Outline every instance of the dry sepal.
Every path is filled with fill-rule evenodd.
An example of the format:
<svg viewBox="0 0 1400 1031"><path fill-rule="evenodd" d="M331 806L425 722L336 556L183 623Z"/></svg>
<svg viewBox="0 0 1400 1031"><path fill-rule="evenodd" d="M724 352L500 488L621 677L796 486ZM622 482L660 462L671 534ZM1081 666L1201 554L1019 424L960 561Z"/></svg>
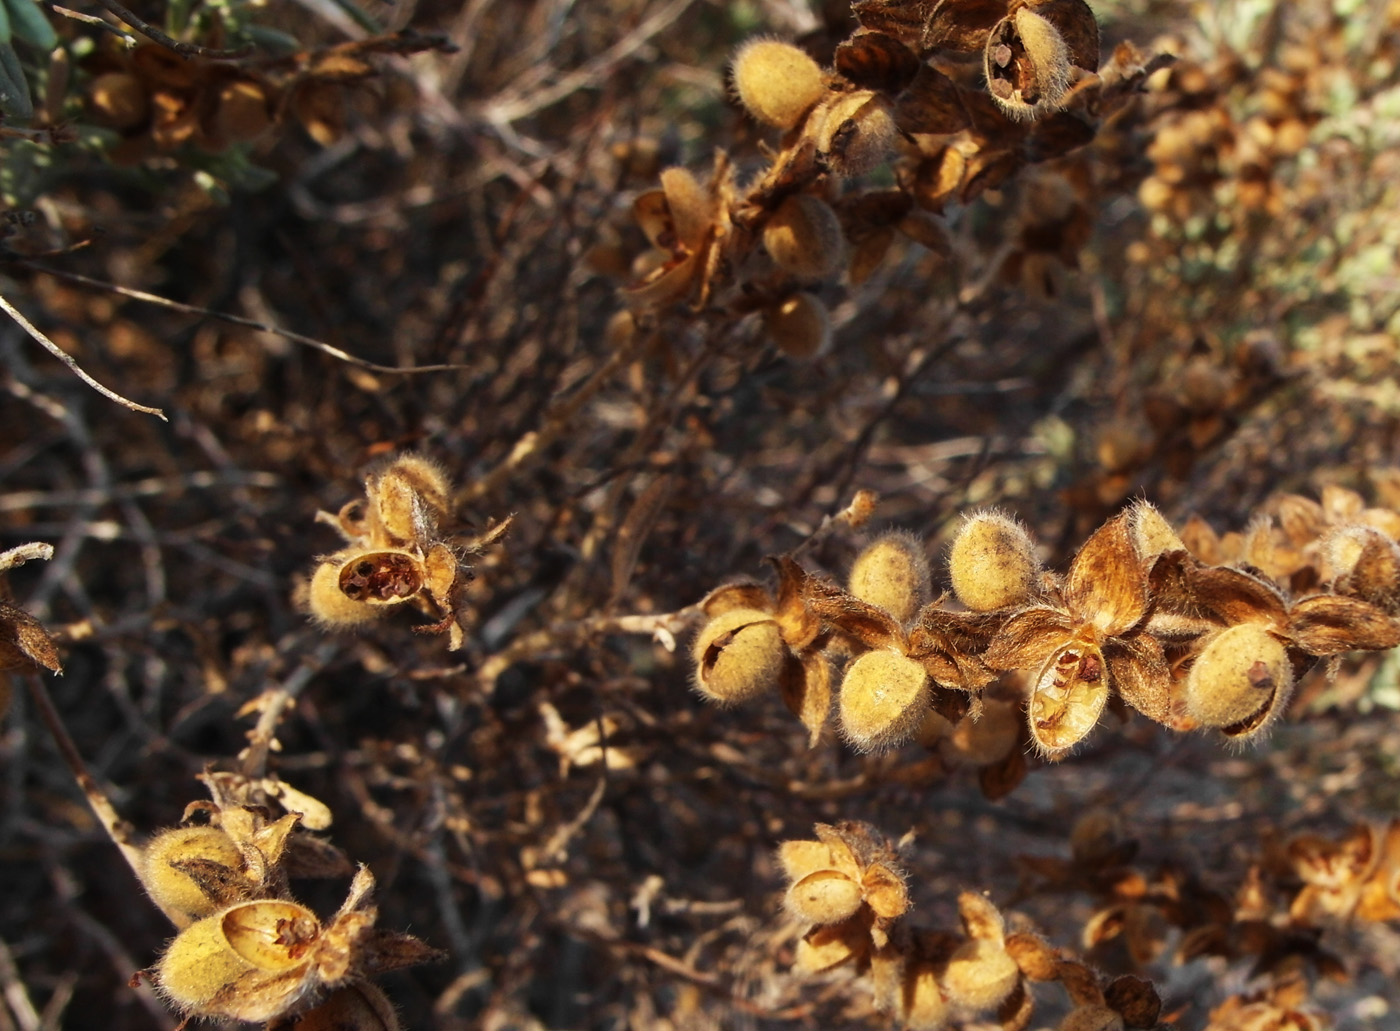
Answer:
<svg viewBox="0 0 1400 1031"><path fill-rule="evenodd" d="M450 535L453 511L451 483L441 466L421 455L407 454L396 457L365 478L365 499L349 502L336 514L318 513L318 518L334 526L349 546L322 558L300 595L313 618L325 628L342 629L368 624L396 606L409 604L435 621L417 628L422 632L447 633L451 650L460 649L466 641L459 610L461 591L473 576L464 558L501 539L509 529L509 517L472 543L465 543Z"/></svg>

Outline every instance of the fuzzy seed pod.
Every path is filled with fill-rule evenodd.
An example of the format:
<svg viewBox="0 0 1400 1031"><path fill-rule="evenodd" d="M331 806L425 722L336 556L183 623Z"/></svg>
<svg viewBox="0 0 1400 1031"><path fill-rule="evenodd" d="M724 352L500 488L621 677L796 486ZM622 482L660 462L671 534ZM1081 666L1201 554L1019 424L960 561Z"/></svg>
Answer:
<svg viewBox="0 0 1400 1031"><path fill-rule="evenodd" d="M792 358L803 360L815 358L825 352L831 342L831 322L826 307L812 294L801 291L765 309L763 319L768 336L782 352Z"/></svg>
<svg viewBox="0 0 1400 1031"><path fill-rule="evenodd" d="M787 909L799 918L816 925L827 925L839 923L854 915L862 901L862 887L840 871L829 869L812 872L792 885L786 895Z"/></svg>
<svg viewBox="0 0 1400 1031"><path fill-rule="evenodd" d="M366 490L372 512L377 514L380 526L393 544L421 543L434 534L438 523L450 514L451 484L442 468L426 457L415 454L406 454L398 457L381 473L366 480Z"/></svg>
<svg viewBox="0 0 1400 1031"><path fill-rule="evenodd" d="M1322 542L1322 571L1324 578L1333 582L1338 590L1378 606L1392 614L1400 613L1400 546L1387 535L1368 526L1348 526L1340 528L1329 535Z"/></svg>
<svg viewBox="0 0 1400 1031"><path fill-rule="evenodd" d="M95 77L88 86L87 92L88 104L95 118L104 125L120 131L133 129L145 122L149 115L150 106L146 88L137 77L127 72L110 72Z"/></svg>
<svg viewBox="0 0 1400 1031"><path fill-rule="evenodd" d="M696 687L708 698L723 705L738 704L775 687L789 653L778 626L768 614L753 609L739 608L722 613L704 626L697 637L693 651L696 668Z"/></svg>
<svg viewBox="0 0 1400 1031"><path fill-rule="evenodd" d="M960 602L971 611L991 611L1024 603L1030 597L1039 569L1033 542L1023 526L998 512L981 512L967 518L954 540L949 555L949 569L953 589Z"/></svg>
<svg viewBox="0 0 1400 1031"><path fill-rule="evenodd" d="M803 279L817 280L832 275L840 266L843 256L844 242L839 221L834 211L826 202L811 194L801 193L789 196L770 217L763 230L763 244L774 262L786 272Z"/></svg>
<svg viewBox="0 0 1400 1031"><path fill-rule="evenodd" d="M936 965L928 962L909 963L904 972L900 1014L908 1031L939 1031L946 1026L948 1019L948 1007L938 980Z"/></svg>
<svg viewBox="0 0 1400 1031"><path fill-rule="evenodd" d="M712 224L713 202L708 191L690 171L681 167L671 167L662 171L660 177L663 192L676 238L672 245L681 244L693 252L699 249Z"/></svg>
<svg viewBox="0 0 1400 1031"><path fill-rule="evenodd" d="M794 128L802 118L821 98L825 91L821 69L811 57L794 45L771 39L755 39L743 45L736 53L732 67L733 84L739 99L751 116L764 123L784 130Z"/></svg>
<svg viewBox="0 0 1400 1031"><path fill-rule="evenodd" d="M268 1021L288 1011L308 988L309 950L320 934L320 924L308 909L291 902L265 900L241 903L200 920L181 932L171 943L156 968L156 979L162 993L183 1012L210 1017L227 1017L252 1022Z"/></svg>
<svg viewBox="0 0 1400 1031"><path fill-rule="evenodd" d="M848 668L840 689L839 708L841 731L850 742L864 752L892 747L904 742L918 729L928 708L929 694L929 678L923 666L898 652L882 648L861 654Z"/></svg>
<svg viewBox="0 0 1400 1031"><path fill-rule="evenodd" d="M1244 623L1226 629L1211 640L1199 654L1186 680L1183 701L1188 714L1202 725L1221 728L1228 736L1247 737L1259 731L1283 709L1293 685L1293 671L1283 644L1260 624Z"/></svg>
<svg viewBox="0 0 1400 1031"><path fill-rule="evenodd" d="M236 898L244 866L242 855L232 839L220 828L209 826L193 826L169 829L158 834L144 847L142 854L142 881L153 901L180 927L186 927L194 920L207 916Z"/></svg>
<svg viewBox="0 0 1400 1031"><path fill-rule="evenodd" d="M320 562L310 581L306 601L311 615L316 622L327 628L343 628L362 624L379 617L380 611L360 601L347 597L340 588L340 577L345 556L350 553L342 553Z"/></svg>
<svg viewBox="0 0 1400 1031"><path fill-rule="evenodd" d="M980 717L976 719L965 717L956 724L944 747L945 755L975 766L986 766L1002 761L1016 746L1020 736L1021 715L1019 703L989 698L984 703Z"/></svg>
<svg viewBox="0 0 1400 1031"><path fill-rule="evenodd" d="M1001 943L988 940L971 940L960 946L949 960L941 981L942 987L950 1003L973 1013L981 1013L995 1008L1008 998L1020 980L1020 969Z"/></svg>
<svg viewBox="0 0 1400 1031"><path fill-rule="evenodd" d="M840 924L816 926L798 941L793 964L799 972L811 974L831 969L848 961L861 962L872 950L871 927L872 915L868 910L858 911L856 915Z"/></svg>
<svg viewBox="0 0 1400 1031"><path fill-rule="evenodd" d="M1015 119L1032 119L1059 107L1070 83L1070 56L1067 44L1059 30L1048 20L1026 6L997 24L989 35L984 54L984 70L990 94L1004 113Z"/></svg>
<svg viewBox="0 0 1400 1031"><path fill-rule="evenodd" d="M849 581L849 592L859 599L882 608L902 623L908 622L929 600L929 568L921 543L910 534L896 531L884 534L869 545L858 555L852 566Z"/></svg>
<svg viewBox="0 0 1400 1031"><path fill-rule="evenodd" d="M888 100L870 91L858 91L835 95L817 112L815 134L817 151L834 175L850 178L869 172L884 162L893 149L898 132Z"/></svg>

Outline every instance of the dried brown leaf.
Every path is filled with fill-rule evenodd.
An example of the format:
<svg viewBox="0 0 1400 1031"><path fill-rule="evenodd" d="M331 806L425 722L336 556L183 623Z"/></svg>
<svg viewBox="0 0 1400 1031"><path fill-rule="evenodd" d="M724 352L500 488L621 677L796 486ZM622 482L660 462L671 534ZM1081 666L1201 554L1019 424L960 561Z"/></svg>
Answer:
<svg viewBox="0 0 1400 1031"><path fill-rule="evenodd" d="M1063 594L1068 608L1077 618L1091 622L1105 635L1115 636L1129 630L1143 618L1148 608L1147 576L1134 545L1129 523L1129 513L1123 513L1103 525L1087 540L1074 559L1065 579Z"/></svg>

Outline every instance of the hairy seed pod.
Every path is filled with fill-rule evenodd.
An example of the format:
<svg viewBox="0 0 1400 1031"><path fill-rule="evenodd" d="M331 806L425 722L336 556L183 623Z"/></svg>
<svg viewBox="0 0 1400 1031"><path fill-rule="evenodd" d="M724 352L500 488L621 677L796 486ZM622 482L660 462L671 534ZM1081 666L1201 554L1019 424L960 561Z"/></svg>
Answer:
<svg viewBox="0 0 1400 1031"><path fill-rule="evenodd" d="M320 933L320 924L307 908L285 901L265 900L241 903L195 922L172 941L156 967L156 978L162 993L181 1010L197 1016L226 1017L253 1022L267 1021L285 1013L309 989L310 951Z"/></svg>
<svg viewBox="0 0 1400 1031"><path fill-rule="evenodd" d="M949 555L949 569L953 589L960 602L971 611L990 611L1024 603L1030 596L1039 568L1032 539L1021 525L999 512L978 512L966 520L954 540Z"/></svg>
<svg viewBox="0 0 1400 1031"><path fill-rule="evenodd" d="M802 118L821 98L825 91L821 69L811 57L794 45L771 39L755 39L741 46L734 58L732 67L733 85L740 101L751 116L764 123L784 130L794 128Z"/></svg>
<svg viewBox="0 0 1400 1031"><path fill-rule="evenodd" d="M898 652L885 649L877 649L862 654L848 667L840 689L839 716L842 734L862 752L893 747L906 741L920 726L929 704L929 679L923 665Z"/></svg>
<svg viewBox="0 0 1400 1031"><path fill-rule="evenodd" d="M708 698L723 705L737 704L776 687L789 652L776 622L766 613L753 609L740 608L724 612L705 625L697 636L693 651L696 668L696 687Z"/></svg>
<svg viewBox="0 0 1400 1031"><path fill-rule="evenodd" d="M828 970L849 961L861 962L872 950L871 927L872 914L867 910L858 910L855 916L839 924L816 926L799 940L795 951L794 966L798 971L810 974Z"/></svg>
<svg viewBox="0 0 1400 1031"><path fill-rule="evenodd" d="M1015 119L1032 119L1059 107L1069 86L1071 65L1068 45L1059 30L1049 20L1027 7L1023 7L996 25L989 36L984 53L984 71L990 94L1003 112Z"/></svg>
<svg viewBox="0 0 1400 1031"><path fill-rule="evenodd" d="M839 923L854 915L862 901L862 887L840 871L828 869L816 871L802 878L789 888L785 900L787 909L799 918L816 925L826 925Z"/></svg>
<svg viewBox="0 0 1400 1031"><path fill-rule="evenodd" d="M765 249L778 267L798 278L816 280L832 275L841 265L844 249L844 242L839 221L831 206L819 198L808 193L797 193L786 198L769 219L763 229L763 241Z"/></svg>
<svg viewBox="0 0 1400 1031"><path fill-rule="evenodd" d="M398 457L381 473L366 480L366 490L370 504L390 542L397 545L423 542L434 534L438 523L449 515L451 487L445 472L436 463L421 455L406 454Z"/></svg>
<svg viewBox="0 0 1400 1031"><path fill-rule="evenodd" d="M142 881L153 901L182 928L235 900L230 894L236 892L244 866L242 855L232 839L220 828L209 826L193 826L169 829L158 834L142 849Z"/></svg>
<svg viewBox="0 0 1400 1031"><path fill-rule="evenodd" d="M1204 726L1221 728L1229 736L1247 737L1259 731L1283 709L1293 685L1293 671L1283 644L1260 624L1244 623L1229 628L1216 635L1202 650L1188 674L1182 699L1188 715Z"/></svg>
<svg viewBox="0 0 1400 1031"><path fill-rule="evenodd" d="M765 329L772 342L785 354L794 359L806 360L817 357L827 350L832 336L830 317L823 303L810 293L800 292L766 308L763 315Z"/></svg>
<svg viewBox="0 0 1400 1031"><path fill-rule="evenodd" d="M1400 611L1400 544L1381 531L1368 526L1345 526L1334 531L1322 541L1322 576L1333 583L1338 591L1357 597L1380 607L1393 615Z"/></svg>
<svg viewBox="0 0 1400 1031"><path fill-rule="evenodd" d="M340 579L344 558L348 553L342 553L323 561L318 565L309 583L306 600L311 615L316 622L327 628L342 628L363 624L377 618L382 612L358 600L347 597L340 587Z"/></svg>
<svg viewBox="0 0 1400 1031"><path fill-rule="evenodd" d="M1185 549L1183 542L1157 509L1147 501L1138 501L1131 507L1129 519L1130 532L1137 552L1149 570L1154 560L1162 554Z"/></svg>
<svg viewBox="0 0 1400 1031"><path fill-rule="evenodd" d="M699 249L712 225L712 214L713 204L709 192L690 171L682 167L670 167L662 171L660 178L664 196L678 243L693 252Z"/></svg>
<svg viewBox="0 0 1400 1031"><path fill-rule="evenodd" d="M939 1031L946 1026L948 1019L948 1007L938 980L938 971L935 965L925 960L907 965L904 971L899 1015L908 1031Z"/></svg>
<svg viewBox="0 0 1400 1031"><path fill-rule="evenodd" d="M110 72L95 77L87 86L87 98L89 107L95 119L105 126L121 131L133 129L145 122L149 115L150 107L147 91L140 79L127 72Z"/></svg>
<svg viewBox="0 0 1400 1031"><path fill-rule="evenodd" d="M1000 942L979 939L966 942L954 952L943 973L941 984L950 1004L974 1013L981 1013L998 1007L1014 990L1020 979L1020 969Z"/></svg>
<svg viewBox="0 0 1400 1031"><path fill-rule="evenodd" d="M882 608L902 623L909 621L929 600L929 569L922 544L911 534L895 531L882 535L864 549L853 563L849 580L849 592L859 599Z"/></svg>
<svg viewBox="0 0 1400 1031"><path fill-rule="evenodd" d="M833 174L843 177L855 177L870 171L884 162L892 151L898 132L889 102L870 90L833 95L816 114L815 139L817 151Z"/></svg>

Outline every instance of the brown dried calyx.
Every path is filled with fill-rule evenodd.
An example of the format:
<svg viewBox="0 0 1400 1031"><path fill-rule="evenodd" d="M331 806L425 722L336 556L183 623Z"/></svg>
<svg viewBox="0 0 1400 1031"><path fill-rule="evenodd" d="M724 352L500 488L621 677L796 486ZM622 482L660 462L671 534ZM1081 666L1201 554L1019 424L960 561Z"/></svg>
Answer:
<svg viewBox="0 0 1400 1031"><path fill-rule="evenodd" d="M909 907L909 897L901 864L892 846L869 825L849 822L835 825L817 824L817 841L792 840L781 844L777 857L791 883L785 901L787 908L802 921L822 927L852 923L869 928L871 944L877 948L887 943L886 931ZM814 959L816 954L799 950L799 964Z"/></svg>
<svg viewBox="0 0 1400 1031"><path fill-rule="evenodd" d="M1076 75L1096 72L1099 60L1099 35L1094 15L1084 0L1017 0L989 33L984 50L984 67L989 93L1004 112L1016 119L1033 119L1060 107Z"/></svg>
<svg viewBox="0 0 1400 1031"><path fill-rule="evenodd" d="M364 501L349 502L334 516L321 512L317 517L335 527L350 546L322 558L304 589L304 601L315 621L328 628L350 628L376 620L391 607L407 603L437 618L436 622L421 629L449 634L449 648L461 649L465 639L458 610L460 594L472 575L460 555L475 552L500 539L509 529L510 519L500 522L468 548L455 543L444 531L452 519L452 486L442 468L422 455L406 454L394 459L366 477Z"/></svg>
<svg viewBox="0 0 1400 1031"><path fill-rule="evenodd" d="M9 674L35 672L41 669L54 673L62 673L62 666L57 648L48 632L41 623L13 601L7 577L8 571L29 561L50 559L54 553L51 545L37 542L21 545L0 553L0 718L4 718L10 699Z"/></svg>

